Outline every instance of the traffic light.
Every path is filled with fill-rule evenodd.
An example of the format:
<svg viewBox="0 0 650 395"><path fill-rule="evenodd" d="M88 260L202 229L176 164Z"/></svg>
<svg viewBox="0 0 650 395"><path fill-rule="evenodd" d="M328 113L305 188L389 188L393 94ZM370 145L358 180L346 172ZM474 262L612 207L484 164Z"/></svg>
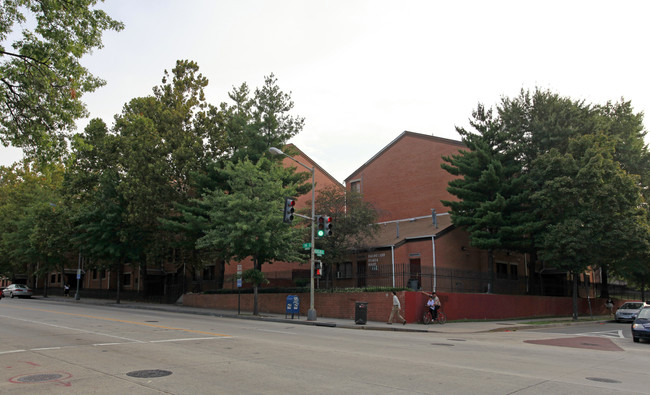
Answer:
<svg viewBox="0 0 650 395"><path fill-rule="evenodd" d="M316 236L319 237L324 237L326 233L325 228L325 219L326 217L322 215L318 215L316 219Z"/></svg>
<svg viewBox="0 0 650 395"><path fill-rule="evenodd" d="M318 215L316 221L316 237L324 237L332 235L332 222L331 217L322 215Z"/></svg>
<svg viewBox="0 0 650 395"><path fill-rule="evenodd" d="M284 217L283 222L291 224L294 218L293 214L295 211L296 200L295 199L290 197L286 197L285 199L284 212Z"/></svg>
<svg viewBox="0 0 650 395"><path fill-rule="evenodd" d="M314 277L317 278L321 278L322 276L322 262L317 260L318 261L314 261Z"/></svg>
<svg viewBox="0 0 650 395"><path fill-rule="evenodd" d="M327 216L325 216L325 220L324 221L325 225L324 227L325 232L324 236L331 236L332 234L332 221L331 217Z"/></svg>

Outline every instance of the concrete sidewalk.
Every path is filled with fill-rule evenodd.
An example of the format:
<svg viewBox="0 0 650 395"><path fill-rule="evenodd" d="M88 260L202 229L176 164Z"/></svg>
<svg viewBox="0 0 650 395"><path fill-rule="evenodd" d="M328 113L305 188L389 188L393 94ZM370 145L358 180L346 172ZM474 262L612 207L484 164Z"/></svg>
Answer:
<svg viewBox="0 0 650 395"><path fill-rule="evenodd" d="M239 315L238 311L201 308L184 306L180 304L161 304L125 301L118 304L114 300L83 298L76 300L72 297L50 296L46 298L37 296L34 299L59 303L100 304L108 307L138 309L210 316L297 324L302 325L321 326L351 329L392 331L443 333L473 333L510 331L546 327L554 327L568 325L576 325L607 321L611 319L606 316L594 316L592 321L589 316L581 317L584 321L573 322L570 317L560 317L537 319L528 319L487 321L457 321L449 322L443 325L437 324L426 325L419 323L408 323L404 325L397 323L390 325L383 322L369 321L362 325L355 324L354 320L324 317L317 317L317 321L308 321L305 316L295 316L292 320L291 315L263 313L255 317L250 311L242 311Z"/></svg>

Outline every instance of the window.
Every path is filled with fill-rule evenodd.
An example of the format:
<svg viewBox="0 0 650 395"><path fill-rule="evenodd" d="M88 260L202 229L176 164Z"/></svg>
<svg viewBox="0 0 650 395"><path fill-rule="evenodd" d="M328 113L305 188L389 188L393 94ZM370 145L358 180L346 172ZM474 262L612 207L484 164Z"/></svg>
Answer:
<svg viewBox="0 0 650 395"><path fill-rule="evenodd" d="M510 279L515 280L519 279L518 278L518 267L516 264L512 264L511 266L510 264Z"/></svg>
<svg viewBox="0 0 650 395"><path fill-rule="evenodd" d="M124 286L131 286L131 273L124 273L123 276L123 282Z"/></svg>
<svg viewBox="0 0 650 395"><path fill-rule="evenodd" d="M52 274L50 280L51 285L52 283L56 283L56 274Z"/></svg>
<svg viewBox="0 0 650 395"><path fill-rule="evenodd" d="M106 270L104 269L105 270L101 270L101 279L104 279L106 276Z"/></svg>
<svg viewBox="0 0 650 395"><path fill-rule="evenodd" d="M353 192L361 193L360 180L354 180L356 181L351 181L350 186L350 190Z"/></svg>
<svg viewBox="0 0 650 395"><path fill-rule="evenodd" d="M203 280L214 280L215 272L215 266L208 266L203 269Z"/></svg>
<svg viewBox="0 0 650 395"><path fill-rule="evenodd" d="M57 283L61 283L61 274L58 274L57 277Z"/></svg>
<svg viewBox="0 0 650 395"><path fill-rule="evenodd" d="M95 280L97 279L97 269L93 269L92 274L92 279Z"/></svg>
<svg viewBox="0 0 650 395"><path fill-rule="evenodd" d="M508 277L508 264L499 262L496 265L497 278L500 279L507 279Z"/></svg>
<svg viewBox="0 0 650 395"><path fill-rule="evenodd" d="M347 263L342 263L338 264L338 269L336 274L337 278L352 278L353 276L353 266L351 262L345 262Z"/></svg>

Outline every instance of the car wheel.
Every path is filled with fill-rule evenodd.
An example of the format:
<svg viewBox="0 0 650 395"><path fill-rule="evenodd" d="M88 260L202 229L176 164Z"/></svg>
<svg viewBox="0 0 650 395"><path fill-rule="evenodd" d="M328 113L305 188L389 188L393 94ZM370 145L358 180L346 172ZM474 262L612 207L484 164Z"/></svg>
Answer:
<svg viewBox="0 0 650 395"><path fill-rule="evenodd" d="M14 298L14 297L13 293L10 293L10 297L13 298Z"/></svg>
<svg viewBox="0 0 650 395"><path fill-rule="evenodd" d="M633 337L633 341L636 343L640 342L640 338L638 337Z"/></svg>

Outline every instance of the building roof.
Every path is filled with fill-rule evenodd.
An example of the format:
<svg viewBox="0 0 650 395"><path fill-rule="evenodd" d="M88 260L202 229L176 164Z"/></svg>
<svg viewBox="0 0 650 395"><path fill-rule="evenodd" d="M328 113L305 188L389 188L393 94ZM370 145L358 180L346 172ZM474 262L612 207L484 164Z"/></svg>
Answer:
<svg viewBox="0 0 650 395"><path fill-rule="evenodd" d="M460 147L466 147L464 143L460 141L439 137L406 131L404 131L395 139L379 151L371 158L347 177L344 181L347 183L349 180L366 167L368 166L379 157L386 151L396 144L402 139L406 137L412 137L419 138L424 140L459 146Z"/></svg>
<svg viewBox="0 0 650 395"><path fill-rule="evenodd" d="M379 230L373 239L367 240L366 244L368 248L382 248L401 245L409 240L437 238L455 228L451 221L451 217L448 213L436 214L436 223L435 225L432 216L420 217L395 221L390 221L378 224Z"/></svg>
<svg viewBox="0 0 650 395"><path fill-rule="evenodd" d="M285 151L289 151L290 155L291 156L295 155L299 155L308 161L312 165L321 173L331 180L335 185L343 187L343 185L324 169L317 163L313 160L306 154L292 143L288 143L285 147ZM301 171L303 168L299 166L297 171Z"/></svg>

